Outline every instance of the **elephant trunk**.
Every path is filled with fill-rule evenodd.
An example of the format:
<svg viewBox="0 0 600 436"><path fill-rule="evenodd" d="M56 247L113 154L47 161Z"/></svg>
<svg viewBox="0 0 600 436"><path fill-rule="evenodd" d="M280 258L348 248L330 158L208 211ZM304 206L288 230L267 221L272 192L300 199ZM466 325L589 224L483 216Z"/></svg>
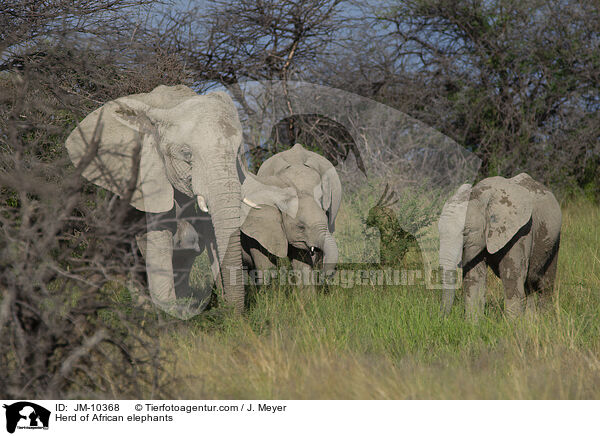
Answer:
<svg viewBox="0 0 600 436"><path fill-rule="evenodd" d="M215 170L220 177L215 177L211 179L209 203L209 209L215 234L220 273L224 291L225 300L232 305L237 313L241 313L244 308L245 293L242 272L242 260L240 234L241 188L234 165L225 169ZM228 178L223 178L223 174L228 174Z"/></svg>
<svg viewBox="0 0 600 436"><path fill-rule="evenodd" d="M442 210L438 223L438 227L440 242L439 257L439 261L442 283L442 310L445 315L449 314L453 303L456 288L458 283L456 274L458 265L461 262L463 251L465 221L467 212L471 189L471 184L462 184L455 194L446 202Z"/></svg>
<svg viewBox="0 0 600 436"><path fill-rule="evenodd" d="M323 252L323 271L326 277L330 277L334 274L336 266L338 262L339 254L337 245L333 237L329 231L325 231L324 235L318 248Z"/></svg>
<svg viewBox="0 0 600 436"><path fill-rule="evenodd" d="M450 313L453 303L455 295L455 291L458 284L457 275L457 268L461 258L462 243L462 239L454 242L449 241L444 238L440 241L440 268L442 287L442 311L444 315L448 315Z"/></svg>
<svg viewBox="0 0 600 436"><path fill-rule="evenodd" d="M449 269L441 267L442 283L442 313L447 316L450 312L454 301L456 285L457 283L456 270Z"/></svg>

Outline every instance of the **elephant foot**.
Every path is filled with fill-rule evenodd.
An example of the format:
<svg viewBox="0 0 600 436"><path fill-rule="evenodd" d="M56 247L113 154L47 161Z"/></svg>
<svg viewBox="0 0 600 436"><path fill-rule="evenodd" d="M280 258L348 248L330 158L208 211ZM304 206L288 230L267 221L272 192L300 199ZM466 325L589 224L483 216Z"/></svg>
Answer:
<svg viewBox="0 0 600 436"><path fill-rule="evenodd" d="M450 315L455 295L455 289L451 288L443 289L441 308L441 312L444 317L448 317Z"/></svg>
<svg viewBox="0 0 600 436"><path fill-rule="evenodd" d="M467 310L466 315L466 320L472 323L477 323L479 320L481 316L481 315L478 311L470 310L472 311Z"/></svg>
<svg viewBox="0 0 600 436"><path fill-rule="evenodd" d="M466 296L466 316L469 321L476 322L482 317L484 313L485 299L485 289L481 289L474 297Z"/></svg>
<svg viewBox="0 0 600 436"><path fill-rule="evenodd" d="M536 297L535 293L531 293L526 297L526 301L525 312L529 315L534 315L536 312Z"/></svg>
<svg viewBox="0 0 600 436"><path fill-rule="evenodd" d="M152 302L150 298L146 295L134 281L131 276L127 282L127 288L131 297L131 302L134 307L144 310L150 310L152 307Z"/></svg>
<svg viewBox="0 0 600 436"><path fill-rule="evenodd" d="M512 297L505 298L505 310L506 316L509 320L513 320L520 316L524 313L525 305L526 301L524 296L516 296Z"/></svg>
<svg viewBox="0 0 600 436"><path fill-rule="evenodd" d="M537 304L537 308L538 312L543 312L550 311L554 309L554 299L553 301L554 296L552 292L547 290L543 290L540 292L538 292Z"/></svg>

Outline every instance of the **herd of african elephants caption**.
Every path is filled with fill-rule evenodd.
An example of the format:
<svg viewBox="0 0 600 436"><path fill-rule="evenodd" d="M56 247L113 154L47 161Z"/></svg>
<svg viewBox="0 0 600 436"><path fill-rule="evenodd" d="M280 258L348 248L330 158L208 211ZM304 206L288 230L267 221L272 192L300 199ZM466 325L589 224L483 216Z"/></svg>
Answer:
<svg viewBox="0 0 600 436"><path fill-rule="evenodd" d="M65 145L74 164L87 160L83 176L97 185L120 195L127 189L134 189L130 204L147 216L147 231L135 237L146 265L147 285L152 300L161 308L169 307L181 295L192 295L188 278L197 255L207 253L216 289L238 313L244 312L247 283L243 277L244 271L262 271L277 268L278 259L289 258L293 270L303 272L320 270L326 278L335 271L340 256L334 228L344 193L335 164L353 152L361 173L368 174L355 144L346 139L343 153L309 151L307 136L301 137L281 122L272 131L286 137L288 148L266 159L254 175L239 155L243 140L243 129L233 100L224 91L200 95L184 85L156 87L152 92L126 96L107 103L87 116L68 137ZM546 297L551 294L555 278L561 227L561 211L553 193L526 174L522 173L512 178L490 177L474 185L464 184L445 203L438 220L439 240L439 267L442 291L442 315L451 310L457 283L456 271L461 267L467 318L477 319L483 313L487 266L501 279L504 290L506 315L511 318L535 307L534 293ZM392 196L387 187L380 201L370 211L367 224L374 225ZM398 228L403 240L413 236ZM402 257L406 250L405 246L394 255Z"/></svg>

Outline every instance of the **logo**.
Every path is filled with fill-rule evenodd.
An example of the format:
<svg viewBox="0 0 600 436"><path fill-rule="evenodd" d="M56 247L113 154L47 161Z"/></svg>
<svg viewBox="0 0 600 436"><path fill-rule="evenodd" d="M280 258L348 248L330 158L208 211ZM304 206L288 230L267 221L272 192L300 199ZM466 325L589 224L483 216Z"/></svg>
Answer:
<svg viewBox="0 0 600 436"><path fill-rule="evenodd" d="M23 402L17 402L11 405L2 405L6 410L6 428L9 433L14 433L17 428L22 429L48 429L50 415L50 411L34 403L22 401Z"/></svg>

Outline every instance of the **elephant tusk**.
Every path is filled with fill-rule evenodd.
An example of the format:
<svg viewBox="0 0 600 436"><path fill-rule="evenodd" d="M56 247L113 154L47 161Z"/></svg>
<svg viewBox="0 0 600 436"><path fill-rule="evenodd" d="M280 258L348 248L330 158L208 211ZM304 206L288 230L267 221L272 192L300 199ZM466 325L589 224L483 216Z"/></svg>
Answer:
<svg viewBox="0 0 600 436"><path fill-rule="evenodd" d="M208 208L206 204L206 202L203 196L199 195L197 197L197 202L200 209L204 212L208 212Z"/></svg>
<svg viewBox="0 0 600 436"><path fill-rule="evenodd" d="M262 208L247 198L246 197L243 199L243 203L251 207L257 209L258 209Z"/></svg>

